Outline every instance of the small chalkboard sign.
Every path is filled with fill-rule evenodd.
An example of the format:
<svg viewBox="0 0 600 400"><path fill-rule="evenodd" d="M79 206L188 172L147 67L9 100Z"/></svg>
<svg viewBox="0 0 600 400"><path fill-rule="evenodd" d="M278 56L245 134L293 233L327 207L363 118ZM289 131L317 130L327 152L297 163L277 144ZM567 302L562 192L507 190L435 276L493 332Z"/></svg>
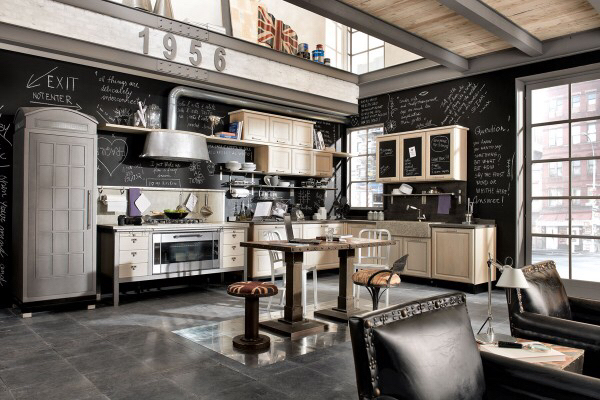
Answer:
<svg viewBox="0 0 600 400"><path fill-rule="evenodd" d="M430 175L450 175L450 159L451 155L450 138L450 134L440 134L438 135L431 135L429 139L429 147L430 151L429 158L430 167L429 171Z"/></svg>
<svg viewBox="0 0 600 400"><path fill-rule="evenodd" d="M422 157L423 147L423 142L422 137L415 137L411 138L403 138L403 177L418 177L423 175L423 161Z"/></svg>
<svg viewBox="0 0 600 400"><path fill-rule="evenodd" d="M379 148L378 152L379 160L378 167L379 169L378 174L379 178L392 178L396 177L397 173L397 155L396 151L397 147L397 138L392 140L379 141Z"/></svg>

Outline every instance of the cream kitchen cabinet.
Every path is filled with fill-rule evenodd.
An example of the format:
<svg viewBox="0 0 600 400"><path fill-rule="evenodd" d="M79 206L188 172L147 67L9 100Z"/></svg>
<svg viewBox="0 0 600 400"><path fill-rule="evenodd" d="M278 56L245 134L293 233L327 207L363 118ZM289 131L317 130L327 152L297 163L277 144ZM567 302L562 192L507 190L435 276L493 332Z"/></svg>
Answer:
<svg viewBox="0 0 600 400"><path fill-rule="evenodd" d="M271 263L268 250L251 249L249 250L252 254L251 261L251 277L254 278L270 276L271 270ZM269 231L277 231L280 235L282 240L286 240L287 238L286 230L284 225L265 224L261 225L254 225L252 232L252 241L262 241L266 240L265 233ZM293 229L295 237L302 237L302 225L294 225Z"/></svg>
<svg viewBox="0 0 600 400"><path fill-rule="evenodd" d="M495 259L496 241L496 227L460 228L432 227L432 278L449 281L460 282L477 285L488 282L488 274L487 259L489 252ZM492 279L495 279L495 271L492 271Z"/></svg>
<svg viewBox="0 0 600 400"><path fill-rule="evenodd" d="M285 118L273 117L269 117L270 129L269 136L269 140L271 143L282 144L292 144L293 128L293 121L289 119Z"/></svg>
<svg viewBox="0 0 600 400"><path fill-rule="evenodd" d="M311 149L313 148L313 130L314 124L312 123L293 120L292 123L292 145L304 147Z"/></svg>
<svg viewBox="0 0 600 400"><path fill-rule="evenodd" d="M317 252L308 252L304 253L304 264L312 266L317 266L319 270L324 269L339 268L339 257L337 251L319 251ZM319 236L325 236L328 228L334 228L334 234L344 234L344 225L341 223L320 223L318 224L302 224L302 237L308 239L313 239Z"/></svg>
<svg viewBox="0 0 600 400"><path fill-rule="evenodd" d="M243 122L242 131L242 139L246 140L268 142L270 137L270 116L267 114L242 110L229 113L230 117L230 122Z"/></svg>
<svg viewBox="0 0 600 400"><path fill-rule="evenodd" d="M426 175L425 165L426 163L426 134L422 133L413 133L411 134L405 133L400 135L399 134L400 172L400 181L421 181L425 179Z"/></svg>
<svg viewBox="0 0 600 400"><path fill-rule="evenodd" d="M431 238L392 236L392 239L396 241L395 245L391 246L390 251L390 264L392 264L401 257L406 254L409 255L405 269L402 275L422 277L431 277Z"/></svg>
<svg viewBox="0 0 600 400"><path fill-rule="evenodd" d="M333 173L333 158L332 154L325 152L313 152L314 156L314 175L316 176L331 177Z"/></svg>
<svg viewBox="0 0 600 400"><path fill-rule="evenodd" d="M313 151L309 150L292 149L292 174L303 175L314 175L314 162Z"/></svg>
<svg viewBox="0 0 600 400"><path fill-rule="evenodd" d="M255 150L255 162L257 165L257 169L268 173L279 174L292 174L292 149L285 147L269 146L267 147L257 147Z"/></svg>
<svg viewBox="0 0 600 400"><path fill-rule="evenodd" d="M243 268L246 264L246 249L240 246L240 243L246 240L246 229L223 229L223 242L221 247L222 251L221 256L223 269L234 268L238 269Z"/></svg>
<svg viewBox="0 0 600 400"><path fill-rule="evenodd" d="M427 156L426 169L426 180L454 180L467 181L467 128L459 126L451 126L428 130L426 134L426 142L427 146L426 151Z"/></svg>
<svg viewBox="0 0 600 400"><path fill-rule="evenodd" d="M376 137L376 182L394 182L398 181L401 171L399 160L400 158L400 140L399 135L395 134L391 135L384 135Z"/></svg>

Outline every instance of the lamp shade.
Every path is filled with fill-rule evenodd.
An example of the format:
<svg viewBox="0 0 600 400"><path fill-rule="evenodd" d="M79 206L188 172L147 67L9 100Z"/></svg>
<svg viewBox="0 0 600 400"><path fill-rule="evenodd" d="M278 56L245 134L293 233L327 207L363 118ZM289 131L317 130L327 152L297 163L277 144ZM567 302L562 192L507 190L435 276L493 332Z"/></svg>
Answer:
<svg viewBox="0 0 600 400"><path fill-rule="evenodd" d="M503 270L501 276L498 281L496 285L497 287L512 288L520 288L524 289L530 287L521 269L516 269L506 266Z"/></svg>

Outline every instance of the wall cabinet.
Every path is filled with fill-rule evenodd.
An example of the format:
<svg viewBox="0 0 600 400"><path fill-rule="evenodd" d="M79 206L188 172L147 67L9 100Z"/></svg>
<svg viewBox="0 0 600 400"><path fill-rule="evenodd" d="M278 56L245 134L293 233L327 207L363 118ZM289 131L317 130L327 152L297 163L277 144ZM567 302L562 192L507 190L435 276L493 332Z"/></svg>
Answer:
<svg viewBox="0 0 600 400"><path fill-rule="evenodd" d="M329 154L325 152L313 152L314 158L314 175L317 176L330 177L333 173L333 158L332 154Z"/></svg>
<svg viewBox="0 0 600 400"><path fill-rule="evenodd" d="M432 278L437 279L474 284L486 283L488 279L488 270L487 263L488 253L495 257L496 227L489 227L473 229L469 228L434 228L432 230ZM492 271L492 279L495 279L495 271Z"/></svg>
<svg viewBox="0 0 600 400"><path fill-rule="evenodd" d="M268 173L279 174L292 174L292 148L272 146L267 147L259 147L255 149L255 160L258 170L264 171Z"/></svg>
<svg viewBox="0 0 600 400"><path fill-rule="evenodd" d="M266 142L269 141L270 123L270 117L264 114L247 111L237 111L229 114L230 116L230 122L238 122L243 121L242 134L242 140L262 141Z"/></svg>
<svg viewBox="0 0 600 400"><path fill-rule="evenodd" d="M314 175L315 168L314 167L314 160L313 151L309 150L292 149L292 174L303 175Z"/></svg>
<svg viewBox="0 0 600 400"><path fill-rule="evenodd" d="M398 133L376 137L376 168L377 174L376 178L377 182L436 181L452 180L467 181L467 158L466 154L467 138L467 128L456 125L451 126Z"/></svg>
<svg viewBox="0 0 600 400"><path fill-rule="evenodd" d="M288 119L284 118L273 117L269 117L270 127L269 142L273 143L282 144L292 144L292 121Z"/></svg>
<svg viewBox="0 0 600 400"><path fill-rule="evenodd" d="M292 120L292 145L304 147L311 149L313 148L313 123L303 122Z"/></svg>

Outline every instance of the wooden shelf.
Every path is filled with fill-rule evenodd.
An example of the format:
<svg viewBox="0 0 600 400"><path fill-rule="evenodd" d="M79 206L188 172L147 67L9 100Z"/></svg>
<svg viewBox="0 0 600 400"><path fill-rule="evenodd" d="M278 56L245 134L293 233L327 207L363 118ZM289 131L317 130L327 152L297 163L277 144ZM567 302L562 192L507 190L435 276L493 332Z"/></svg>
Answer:
<svg viewBox="0 0 600 400"><path fill-rule="evenodd" d="M343 152L321 150L315 149L309 149L305 147L282 144L269 143L227 138L215 137L204 135L208 143L212 143L237 146L250 147L262 147L275 145L275 146L295 149L310 150L314 152L330 154L334 157L343 158L350 158L351 154ZM164 129L154 129L135 127L123 125L104 123L98 125L98 130L113 132L137 134L146 134L152 131L161 130L166 130ZM176 132L199 134L201 133L188 131L173 131Z"/></svg>
<svg viewBox="0 0 600 400"><path fill-rule="evenodd" d="M384 197L392 197L396 196L401 197L408 197L413 196L417 197L426 196L439 196L446 195L455 196L456 194L452 192L450 193L431 193L411 194L383 194Z"/></svg>
<svg viewBox="0 0 600 400"><path fill-rule="evenodd" d="M312 190L337 190L334 188L325 188L309 187L287 186L288 187L280 186L274 186L266 185L254 184L246 185L236 184L232 184L228 186L235 187L239 187L246 188L250 187L257 188L281 189L291 189Z"/></svg>

